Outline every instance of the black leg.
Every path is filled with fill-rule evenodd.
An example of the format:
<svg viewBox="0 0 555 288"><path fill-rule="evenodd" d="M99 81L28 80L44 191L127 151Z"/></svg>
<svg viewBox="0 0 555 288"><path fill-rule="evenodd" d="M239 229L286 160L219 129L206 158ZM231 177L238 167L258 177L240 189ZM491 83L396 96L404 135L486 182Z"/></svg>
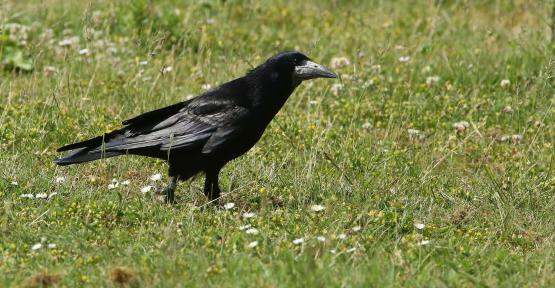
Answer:
<svg viewBox="0 0 555 288"><path fill-rule="evenodd" d="M166 194L165 202L168 203L175 203L175 192L174 194L177 184L177 177L172 177L170 182L168 186L164 189L163 193Z"/></svg>
<svg viewBox="0 0 555 288"><path fill-rule="evenodd" d="M215 169L207 171L206 172L206 177L204 187L204 192L205 194L209 199L211 201L218 199L220 197L221 191L219 187L218 181L218 176L221 168L217 168L219 169Z"/></svg>

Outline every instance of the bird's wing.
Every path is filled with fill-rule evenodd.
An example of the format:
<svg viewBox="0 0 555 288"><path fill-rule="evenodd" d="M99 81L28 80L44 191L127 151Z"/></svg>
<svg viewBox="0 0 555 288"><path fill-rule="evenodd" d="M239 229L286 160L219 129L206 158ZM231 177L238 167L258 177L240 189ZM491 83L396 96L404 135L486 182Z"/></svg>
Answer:
<svg viewBox="0 0 555 288"><path fill-rule="evenodd" d="M213 132L208 140L204 145L202 149L202 154L208 154L221 151L227 147L227 144L238 140L239 138L244 136L242 132L244 132L246 126L250 126L253 124L248 122L252 121L248 108L236 106L226 112L224 117L220 117L226 122L222 121L222 125L219 125L217 129Z"/></svg>
<svg viewBox="0 0 555 288"><path fill-rule="evenodd" d="M144 113L136 117L123 121L122 124L131 127L136 126L136 127L151 123L157 123L167 118L172 115L176 114L190 103L190 99L189 101L177 103L172 105Z"/></svg>
<svg viewBox="0 0 555 288"><path fill-rule="evenodd" d="M164 108L147 113L125 122L129 125L106 142L103 147L98 148L106 151L127 150L149 147L157 147L164 152L172 149L196 147L204 145L211 137L215 133L221 128L234 123L239 117L244 109L225 101L196 101L198 102L187 103L178 110ZM175 114L167 115L172 112Z"/></svg>
<svg viewBox="0 0 555 288"><path fill-rule="evenodd" d="M192 108L188 111L194 120L196 133L190 134L191 129L187 128L177 129L174 133L171 140L163 144L160 148L164 150L179 148L190 145L192 143L198 143L202 140L204 154L206 147L212 145L218 138L223 137L232 138L237 135L230 135L237 130L233 127L238 127L240 123L244 123L248 117L250 111L243 107L224 101L211 101Z"/></svg>
<svg viewBox="0 0 555 288"><path fill-rule="evenodd" d="M122 133L106 141L103 147L97 147L98 150L104 149L106 151L129 150L150 147L157 147L161 150L165 150L189 147L202 144L209 138L211 133L217 129L212 126L187 115L180 115L177 120L171 117L166 120L146 129L137 129L137 128L126 130Z"/></svg>
<svg viewBox="0 0 555 288"><path fill-rule="evenodd" d="M58 149L58 151L67 151L82 148L87 148L90 153L109 151L123 151L132 149L159 146L167 142L173 131L187 131L188 133L181 132L184 138L194 142L195 138L199 140L210 136L205 134L207 130L215 130L215 128L196 119L197 117L187 112L187 102L182 102L166 107L148 112L123 122L126 127L105 134L94 138L64 146Z"/></svg>

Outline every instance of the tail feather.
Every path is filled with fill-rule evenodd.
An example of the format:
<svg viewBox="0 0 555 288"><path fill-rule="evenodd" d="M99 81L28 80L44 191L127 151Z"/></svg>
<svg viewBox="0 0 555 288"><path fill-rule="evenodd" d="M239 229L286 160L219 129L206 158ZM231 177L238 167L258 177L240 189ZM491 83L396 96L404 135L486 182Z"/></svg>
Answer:
<svg viewBox="0 0 555 288"><path fill-rule="evenodd" d="M72 150L79 148L93 147L97 147L102 145L103 140L106 136L107 135L103 136L99 136L91 139L76 143L71 144L61 147L57 149L57 152L60 152Z"/></svg>
<svg viewBox="0 0 555 288"><path fill-rule="evenodd" d="M90 151L97 147L86 147L84 148L77 149L69 153L58 159L54 160L55 163L62 166L74 164L87 162L105 158L108 158L124 154L124 152L120 151Z"/></svg>

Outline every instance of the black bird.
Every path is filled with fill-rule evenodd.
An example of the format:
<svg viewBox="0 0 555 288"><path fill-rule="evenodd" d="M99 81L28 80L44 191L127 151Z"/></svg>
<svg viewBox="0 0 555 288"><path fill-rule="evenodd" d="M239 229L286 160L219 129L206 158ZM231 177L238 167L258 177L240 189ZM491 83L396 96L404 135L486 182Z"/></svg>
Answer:
<svg viewBox="0 0 555 288"><path fill-rule="evenodd" d="M178 180L186 180L200 172L206 173L204 192L211 201L219 198L221 191L218 184L218 176L221 169L226 163L248 151L261 137L265 129L295 89L302 81L315 78L337 78L336 74L320 64L314 63L306 56L298 52L283 52L269 58L266 62L250 71L243 77L233 80L192 99L143 114L123 122L124 128L81 142L61 147L57 151L72 151L54 162L60 165L68 165L128 154L159 158L169 162L169 174L172 180L164 191L167 202L174 202L174 193Z"/></svg>

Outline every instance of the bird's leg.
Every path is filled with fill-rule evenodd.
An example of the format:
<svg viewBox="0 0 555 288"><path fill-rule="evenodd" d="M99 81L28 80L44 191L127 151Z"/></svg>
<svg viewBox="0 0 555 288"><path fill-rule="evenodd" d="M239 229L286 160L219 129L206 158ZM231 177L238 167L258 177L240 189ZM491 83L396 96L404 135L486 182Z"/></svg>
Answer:
<svg viewBox="0 0 555 288"><path fill-rule="evenodd" d="M167 187L163 190L163 192L166 196L165 201L167 203L175 203L175 192L174 194L177 184L178 178L174 176L175 177L172 177L170 182Z"/></svg>
<svg viewBox="0 0 555 288"><path fill-rule="evenodd" d="M206 177L204 187L204 191L205 195L209 198L210 201L214 201L220 197L221 191L218 184L218 176L220 169L216 170L207 171L206 173Z"/></svg>

